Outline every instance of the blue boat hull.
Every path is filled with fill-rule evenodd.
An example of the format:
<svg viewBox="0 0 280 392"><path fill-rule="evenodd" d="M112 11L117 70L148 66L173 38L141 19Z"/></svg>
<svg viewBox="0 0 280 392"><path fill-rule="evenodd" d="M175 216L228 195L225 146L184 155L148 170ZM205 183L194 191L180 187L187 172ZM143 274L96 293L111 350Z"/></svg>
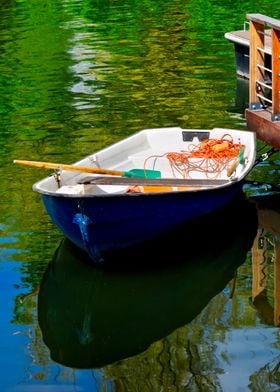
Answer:
<svg viewBox="0 0 280 392"><path fill-rule="evenodd" d="M257 211L254 204L239 197L226 207L198 219L194 223L181 226L179 230L171 230L158 241L150 241L133 248L133 252L127 251L114 253L104 269L90 267L91 259L70 242L63 240L47 269L41 282L38 297L38 318L44 341L49 349L53 360L67 367L90 369L101 367L141 353L154 342L165 337L195 318L216 294L220 293L233 277L236 270L245 260L256 234L257 228Z"/></svg>
<svg viewBox="0 0 280 392"><path fill-rule="evenodd" d="M84 250L96 261L102 262L106 254L135 245L154 238L159 235L182 224L212 212L228 204L242 188L242 182L238 182L222 188L195 192L178 192L146 194L135 194L117 195L102 197L62 197L46 194L42 195L45 206L49 215L65 236L80 248Z"/></svg>

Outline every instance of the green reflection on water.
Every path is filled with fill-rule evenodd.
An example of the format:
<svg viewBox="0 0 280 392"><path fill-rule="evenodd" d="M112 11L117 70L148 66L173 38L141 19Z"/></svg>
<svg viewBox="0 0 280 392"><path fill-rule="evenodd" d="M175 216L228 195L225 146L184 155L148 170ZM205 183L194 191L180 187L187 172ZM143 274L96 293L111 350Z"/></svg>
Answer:
<svg viewBox="0 0 280 392"><path fill-rule="evenodd" d="M280 14L277 2L235 1L225 3L221 1L142 0L50 1L6 1L1 4L0 33L0 106L1 120L0 143L0 165L1 185L0 189L1 243L1 261L10 271L11 288L7 292L11 302L36 289L44 270L61 238L61 234L52 224L43 209L40 197L31 191L32 184L47 173L41 170L16 167L12 164L13 159L27 159L72 162L127 135L144 128L178 125L187 128L209 128L217 126L245 129L244 110L246 92L238 93L233 46L224 39L224 32L242 28L246 13L261 12L277 18ZM53 367L40 339L36 319L35 301L28 299L21 306L16 302L13 318L16 325L30 323L32 331L30 354L37 355L37 366L31 367L30 373L32 381L56 379L46 367ZM167 341L159 342L152 348L154 356L172 364L173 357L165 354L177 348L179 357L186 338L185 331L180 330ZM245 294L234 310L236 324L247 325L248 318L253 326L257 315L245 306L245 318L238 316L246 301ZM73 375L65 370L57 379L62 385L73 382ZM17 261L21 276L16 283L12 273L13 268L9 262ZM200 327L193 326L188 333L199 341ZM171 371L161 379L167 385L175 374ZM268 174L277 181L278 172L268 166ZM262 167L255 172L258 178L267 178ZM11 378L7 374L7 384L12 385L14 375L10 369ZM104 385L100 373L96 374L100 388ZM223 308L223 299L218 299L214 306ZM108 373L113 376L119 369L115 365ZM18 380L22 380L20 363L16 368L19 372ZM92 381L83 381L79 385L91 385ZM175 378L184 378L180 372ZM242 287L246 290L246 285L240 280ZM211 345L203 345L206 351ZM151 356L147 361L150 367Z"/></svg>

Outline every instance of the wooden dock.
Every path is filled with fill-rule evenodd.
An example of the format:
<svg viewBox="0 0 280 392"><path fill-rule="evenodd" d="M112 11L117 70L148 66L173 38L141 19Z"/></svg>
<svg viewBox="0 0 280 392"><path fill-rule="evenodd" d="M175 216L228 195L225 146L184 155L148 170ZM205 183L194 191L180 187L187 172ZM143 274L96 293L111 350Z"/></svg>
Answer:
<svg viewBox="0 0 280 392"><path fill-rule="evenodd" d="M236 71L237 75L243 78L248 79L250 78L249 64L250 50L250 33L244 25L244 29L236 31L228 32L225 34L225 38L229 41L234 44L236 63ZM271 29L266 30L264 46L265 66L267 68L271 68ZM265 72L265 79L267 82L271 82L271 75L269 72Z"/></svg>
<svg viewBox="0 0 280 392"><path fill-rule="evenodd" d="M250 22L250 45L249 78L249 107L245 112L248 129L255 132L258 138L268 144L280 150L280 21L261 14L248 14L247 17ZM271 67L265 63L265 57L269 47L271 52ZM271 74L270 78L271 82L266 80L265 74Z"/></svg>
<svg viewBox="0 0 280 392"><path fill-rule="evenodd" d="M277 149L280 149L280 21L262 14L249 14L245 16L248 18L249 30L245 28L241 30L226 33L224 37L234 44L236 60L236 71L239 76L249 79L249 107L245 110L245 114L247 125L249 130L256 132L257 138Z"/></svg>
<svg viewBox="0 0 280 392"><path fill-rule="evenodd" d="M256 111L257 110L246 109L245 114L248 129L252 131L256 132L256 134L258 139L275 148L280 150L280 123L272 120L272 112L268 107L267 109Z"/></svg>

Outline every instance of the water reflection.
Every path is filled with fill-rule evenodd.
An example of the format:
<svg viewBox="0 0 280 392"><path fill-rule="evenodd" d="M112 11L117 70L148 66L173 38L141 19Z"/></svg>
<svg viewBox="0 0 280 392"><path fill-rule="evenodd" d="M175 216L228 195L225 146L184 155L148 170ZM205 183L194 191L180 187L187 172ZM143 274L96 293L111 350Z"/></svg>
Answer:
<svg viewBox="0 0 280 392"><path fill-rule="evenodd" d="M234 102L230 105L229 111L232 113L239 114L239 116L244 116L245 109L248 107L249 103L249 81L246 79L242 79L244 78L237 77L236 80L236 93Z"/></svg>
<svg viewBox="0 0 280 392"><path fill-rule="evenodd" d="M258 218L259 226L252 250L252 303L258 311L264 323L270 325L280 326L280 212L279 207L280 195L270 197L258 202Z"/></svg>
<svg viewBox="0 0 280 392"><path fill-rule="evenodd" d="M65 239L57 250L43 278L38 298L38 315L44 341L50 350L52 359L66 366L78 368L100 367L142 352L152 343L166 336L179 327L184 325L194 319L214 296L220 292L234 276L235 271L245 260L247 253L251 246L257 229L256 211L255 206L242 199L237 199L229 207L201 219L192 224L149 243L136 250L120 254L103 270L93 267L86 255ZM143 259L148 261L144 266Z"/></svg>
<svg viewBox="0 0 280 392"><path fill-rule="evenodd" d="M35 304L37 297L29 297L22 304L14 306L15 300L34 290L61 236L42 209L41 200L31 192L31 185L46 174L28 169L19 169L11 164L13 159L24 158L70 163L142 128L179 125L185 128L209 128L219 126L245 129L243 107L247 101L248 90L236 84L234 50L231 44L224 39L224 32L239 29L249 8L246 2L160 0L132 1L91 0L36 1L6 1L1 1L0 38L0 99L1 121L0 143L1 179L1 296L2 300L1 325L1 391L48 390L114 390L110 380L116 380L116 390L175 390L185 390L189 374L195 372L194 381L203 380L194 390L198 390L207 376L208 384L199 390L217 390L215 380L224 371L224 390L229 391L233 386L246 391L252 373L252 384L273 365L271 358L279 352L279 331L262 324L253 308L248 305L248 298L251 294L251 260L241 266L233 299L223 304L224 292L213 300L200 321L179 329L143 353L146 357L139 355L106 370L105 381L97 387L97 380L103 379L104 371L95 371L91 381L84 376L91 372L77 372L52 363L38 335ZM64 327L57 330L57 342L53 343L56 331L50 332L47 342L53 351L63 343L62 334L76 322L86 324L85 317L90 313L89 331L93 333L96 321L103 317L102 299L96 294L90 296L89 286L96 276L105 283L115 276L115 290L124 281L132 280L131 287L124 286L132 299L139 273L144 277L140 283L151 290L144 272L132 273L99 272L81 263L86 258L71 247L66 255L63 244L45 276L40 295L39 310L48 312L42 323L43 331L61 319ZM244 243L238 227L245 222L242 216L236 230L231 235L232 216L228 213L228 220L222 224L215 239L216 228L209 225L196 240L180 238L180 249L169 250L167 241L158 242L154 251L149 250L150 259L182 262L172 270L182 271L182 285L192 271L191 267L183 264L197 261L197 273L215 265L214 261L237 236ZM278 183L278 166L262 165L254 179ZM261 12L274 17L280 16L279 3L263 0ZM188 320L183 301L189 306L190 298L177 296L174 303L182 307L182 324ZM263 384L258 383L259 390L268 390L269 378L262 377ZM250 12L260 12L260 3L251 3ZM94 314L93 298L98 301L101 314ZM55 313L53 324L50 319L52 308L62 312L60 316ZM78 303L86 307L87 301L91 311L79 311ZM174 322L169 328L176 328L172 312L164 316ZM132 257L133 261L147 256L143 253ZM225 263L231 270L232 253ZM188 249L191 241L196 248L193 253ZM151 276L160 283L156 269ZM207 288L210 282L201 279L200 283ZM65 314L73 308L68 323ZM235 107L228 110L229 102L235 102ZM167 266L159 273L168 275ZM121 300L118 288L116 302ZM214 292L214 291L203 299L208 300ZM72 292L68 280L73 283ZM268 293L271 300L271 285ZM79 324L76 329L81 334ZM20 330L26 332L15 335Z"/></svg>

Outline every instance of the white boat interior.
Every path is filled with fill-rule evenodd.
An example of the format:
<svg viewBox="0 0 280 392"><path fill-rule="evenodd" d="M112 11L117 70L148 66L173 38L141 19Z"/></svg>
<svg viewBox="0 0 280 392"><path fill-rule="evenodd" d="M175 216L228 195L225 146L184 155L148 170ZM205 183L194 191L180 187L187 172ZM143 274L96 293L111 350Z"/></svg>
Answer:
<svg viewBox="0 0 280 392"><path fill-rule="evenodd" d="M182 179L182 187L186 185L183 180L208 180L215 185L215 180L225 180L223 185L217 181L217 186L224 186L231 182L242 179L250 170L255 160L255 133L246 131L217 128L210 130L184 129L177 127L166 128L146 129L135 134L89 156L75 163L75 165L127 171L137 168L143 169L160 170L162 179ZM192 157L188 160L194 165L185 172L179 171L170 164L167 153L175 153L180 154L191 151L208 139L215 139L229 141L244 146L244 162L236 167L229 179L228 170L234 159L228 159L225 165L220 166L219 170L209 169L209 162L202 162L201 158ZM32 188L40 193L63 195L71 197L78 194L83 195L97 195L127 192L127 185L113 184L102 185L83 184L83 179L87 178L87 182L101 175L63 170L58 175L53 175L38 182ZM208 188L207 184L199 188Z"/></svg>

